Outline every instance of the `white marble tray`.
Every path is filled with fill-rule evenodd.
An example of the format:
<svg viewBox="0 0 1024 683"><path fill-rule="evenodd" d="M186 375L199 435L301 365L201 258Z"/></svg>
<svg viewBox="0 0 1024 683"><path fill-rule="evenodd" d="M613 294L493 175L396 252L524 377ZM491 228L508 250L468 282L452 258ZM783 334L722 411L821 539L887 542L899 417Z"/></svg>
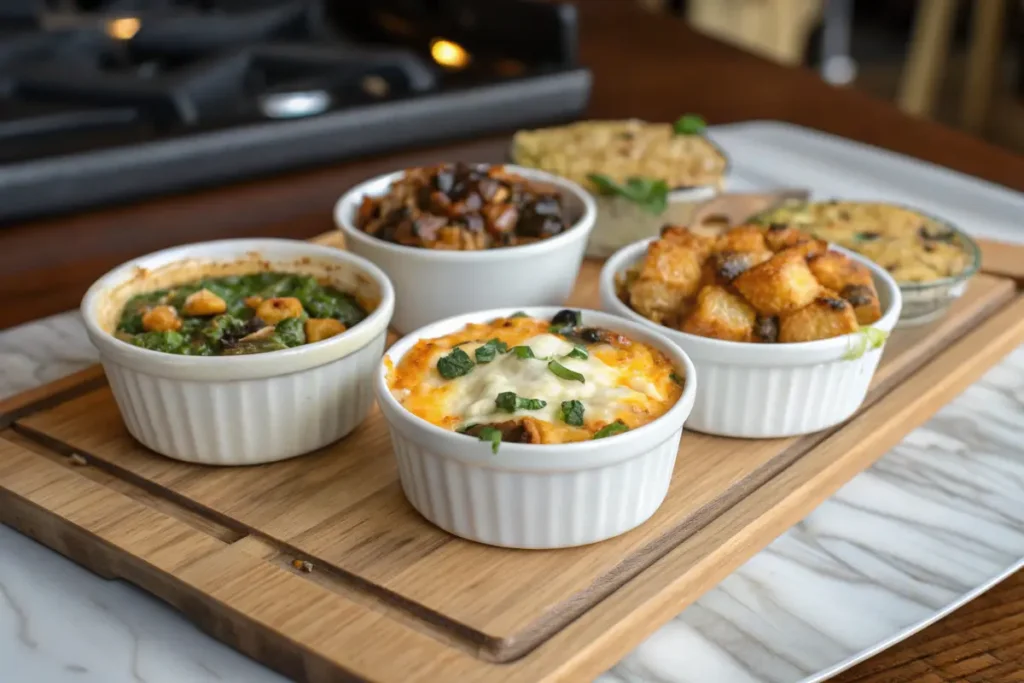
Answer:
<svg viewBox="0 0 1024 683"><path fill-rule="evenodd" d="M650 638L599 680L603 682L816 682L923 627L1021 566L1024 550L1024 351L1021 347L874 465ZM266 682L284 679L203 635L172 610L130 586L102 580L14 532L0 526L0 681L119 683ZM734 159L733 190L803 185L822 198L839 194L912 203L947 216L977 235L1024 243L1024 233L1011 218L1024 215L1024 197L981 181L803 129L772 123L749 123L717 128L713 134ZM0 396L16 393L84 367L96 360L76 314L68 314L0 333ZM849 178L834 170L852 168Z"/></svg>

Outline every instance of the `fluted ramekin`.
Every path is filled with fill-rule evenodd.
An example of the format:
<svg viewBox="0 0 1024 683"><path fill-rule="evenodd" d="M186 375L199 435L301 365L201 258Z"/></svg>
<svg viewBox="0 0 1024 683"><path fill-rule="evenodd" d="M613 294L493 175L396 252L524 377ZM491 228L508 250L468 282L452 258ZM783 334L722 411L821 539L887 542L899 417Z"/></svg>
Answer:
<svg viewBox="0 0 1024 683"><path fill-rule="evenodd" d="M693 431L722 436L748 438L780 438L811 433L839 424L853 415L863 402L884 349L884 342L876 348L866 348L864 335L857 333L812 342L764 344L725 341L689 334L654 323L634 311L619 298L615 278L641 261L652 238L624 247L607 261L601 272L599 286L601 305L604 310L658 330L688 353L693 360L701 379L701 388L688 423ZM899 287L886 271L863 257L841 248L832 247L871 269L883 311L882 317L871 326L889 335L900 316L902 301Z"/></svg>
<svg viewBox="0 0 1024 683"><path fill-rule="evenodd" d="M344 437L366 418L373 402L373 382L382 354L394 303L393 288L385 275L369 262L341 250L291 240L271 239L236 239L186 245L157 252L123 264L100 278L87 292L80 307L89 336L96 347L124 422L131 435L150 449L173 459L211 465L251 465L281 460L307 453ZM136 347L112 336L123 304L134 294L183 283L205 276L249 273L262 271L295 272L326 278L344 291L352 291L376 306L367 318L341 334L316 343L263 354L205 357L175 355Z"/></svg>
<svg viewBox="0 0 1024 683"><path fill-rule="evenodd" d="M385 195L392 183L404 176L405 170L379 176L354 187L343 195L334 208L335 223L344 235L347 249L372 261L392 279L397 295L393 326L402 334L447 317L498 306L562 305L573 291L582 262L585 248L596 218L595 203L590 194L574 182L537 170L507 165L505 169L530 181L557 189L566 208L576 219L564 233L526 245L472 251L438 250L395 244L367 234L355 226L354 219L364 197Z"/></svg>
<svg viewBox="0 0 1024 683"><path fill-rule="evenodd" d="M389 390L386 363L378 371L375 384L378 401L390 431L402 487L407 499L428 521L460 537L495 546L530 549L579 546L611 538L638 526L651 517L664 500L670 483L684 425L693 405L697 389L697 372L686 354L662 335L648 328L602 312L583 310L584 324L614 330L663 351L685 378L684 390L679 400L665 414L643 427L604 439L568 444L533 444L502 443L497 454L492 453L490 444L434 425L406 410ZM397 341L386 354L396 366L419 339L444 336L472 322L484 322L522 310L533 317L550 318L560 309L553 307L523 307L491 310L457 316L427 326Z"/></svg>

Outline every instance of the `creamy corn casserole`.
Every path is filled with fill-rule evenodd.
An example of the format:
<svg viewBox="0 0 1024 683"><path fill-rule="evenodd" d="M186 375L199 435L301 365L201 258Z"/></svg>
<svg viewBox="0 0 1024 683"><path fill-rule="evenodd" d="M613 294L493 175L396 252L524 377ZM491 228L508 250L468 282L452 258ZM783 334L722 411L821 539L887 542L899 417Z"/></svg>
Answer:
<svg viewBox="0 0 1024 683"><path fill-rule="evenodd" d="M555 444L609 437L643 426L664 414L680 398L685 379L660 350L610 330L586 326L579 311L563 310L550 321L519 315L471 325L443 337L419 340L395 366L388 362L388 384L394 396L409 411L432 424L492 443L496 451L500 442Z"/></svg>
<svg viewBox="0 0 1024 683"><path fill-rule="evenodd" d="M718 236L699 235L683 227L665 227L660 238L650 243L642 263L619 278L618 295L629 307L650 320L692 334L735 342L784 343L812 341L853 333L881 318L881 307L870 269L838 252L828 250L828 244L794 228L779 224L738 226Z"/></svg>
<svg viewBox="0 0 1024 683"><path fill-rule="evenodd" d="M890 204L847 201L827 201L823 202L789 202L754 219L758 224L797 228L816 238L839 245L864 255L890 272L898 283L925 283L958 275L971 265L973 257L962 236L951 227L911 209Z"/></svg>
<svg viewBox="0 0 1024 683"><path fill-rule="evenodd" d="M705 126L698 116L685 116L675 123L650 123L638 120L584 121L563 126L520 131L514 135L512 156L516 164L540 169L570 179L599 194L618 194L641 203L674 189L721 184L728 163L720 150L702 135Z"/></svg>

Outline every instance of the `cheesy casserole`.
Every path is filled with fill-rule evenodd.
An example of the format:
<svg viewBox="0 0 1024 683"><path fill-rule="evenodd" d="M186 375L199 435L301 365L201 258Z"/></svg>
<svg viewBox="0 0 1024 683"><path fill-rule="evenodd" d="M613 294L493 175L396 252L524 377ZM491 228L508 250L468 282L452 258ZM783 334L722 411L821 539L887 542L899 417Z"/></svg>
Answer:
<svg viewBox="0 0 1024 683"><path fill-rule="evenodd" d="M550 321L519 315L471 325L440 338L419 340L394 367L388 362L388 386L395 397L408 411L437 426L493 443L495 452L500 441L541 444L558 444L607 437L643 426L664 414L680 399L685 379L660 350L609 330L585 326L578 311L563 310Z"/></svg>

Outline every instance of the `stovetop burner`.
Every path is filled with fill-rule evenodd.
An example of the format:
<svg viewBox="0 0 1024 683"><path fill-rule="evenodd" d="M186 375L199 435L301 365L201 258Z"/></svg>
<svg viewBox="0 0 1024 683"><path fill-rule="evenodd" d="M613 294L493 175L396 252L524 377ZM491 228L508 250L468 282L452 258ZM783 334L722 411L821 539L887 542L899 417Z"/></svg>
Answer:
<svg viewBox="0 0 1024 683"><path fill-rule="evenodd" d="M0 4L0 219L28 216L189 187L489 131L574 118L586 104L590 74L575 66L575 15L570 7L527 0L3 0Z"/></svg>

